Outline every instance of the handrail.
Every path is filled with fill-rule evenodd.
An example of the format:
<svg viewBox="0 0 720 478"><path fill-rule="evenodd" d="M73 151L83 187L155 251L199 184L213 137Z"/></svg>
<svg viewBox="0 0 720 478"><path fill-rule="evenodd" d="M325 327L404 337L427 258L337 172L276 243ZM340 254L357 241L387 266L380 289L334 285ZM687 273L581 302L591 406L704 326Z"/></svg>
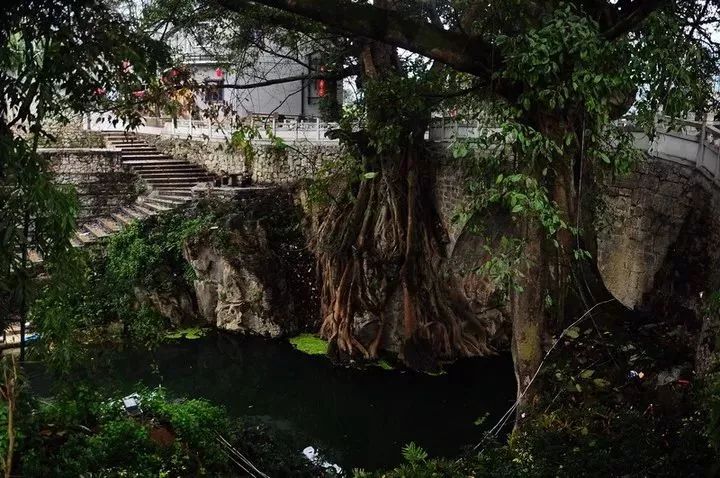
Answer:
<svg viewBox="0 0 720 478"><path fill-rule="evenodd" d="M715 122L712 118L702 121L659 116L657 120L660 127L652 141L642 132L633 130L632 118L624 118L619 121L636 136L635 147L644 150L653 157L693 166L720 185L720 122ZM327 133L338 128L337 123L322 122L318 119L306 120L295 118L279 120L275 117L266 117L264 121L251 115L248 123L255 125L262 121L261 127L257 128L257 136L253 141L261 143L277 138L287 142L306 142L321 145L338 145L338 140L329 138ZM229 125L215 124L200 120L179 119L175 121L160 121L153 119L152 124L162 124L162 126L141 126L136 131L140 133L182 138L199 137L210 140L230 140L233 130ZM466 121L443 117L432 119L425 136L427 141L441 143L476 137L480 136L482 130L490 126L479 121ZM112 126L106 123L90 121L85 125L91 129L124 129L122 125ZM671 129L664 128L672 125Z"/></svg>

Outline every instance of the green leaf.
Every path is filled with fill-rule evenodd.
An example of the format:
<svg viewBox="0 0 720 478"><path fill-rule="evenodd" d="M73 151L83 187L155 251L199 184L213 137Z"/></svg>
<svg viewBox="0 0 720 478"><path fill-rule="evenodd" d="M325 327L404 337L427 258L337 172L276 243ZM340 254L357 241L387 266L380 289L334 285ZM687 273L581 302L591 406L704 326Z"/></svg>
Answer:
<svg viewBox="0 0 720 478"><path fill-rule="evenodd" d="M579 336L579 329L576 327L571 327L566 331L565 336L572 339L577 339Z"/></svg>
<svg viewBox="0 0 720 478"><path fill-rule="evenodd" d="M362 177L365 179L371 179L375 178L378 174L377 172L365 172Z"/></svg>
<svg viewBox="0 0 720 478"><path fill-rule="evenodd" d="M594 375L594 370L589 369L584 371L580 374L580 377L584 379L588 379Z"/></svg>
<svg viewBox="0 0 720 478"><path fill-rule="evenodd" d="M604 379L600 378L595 378L597 379L593 379L593 384L598 387L600 388L604 388L610 385L610 382Z"/></svg>

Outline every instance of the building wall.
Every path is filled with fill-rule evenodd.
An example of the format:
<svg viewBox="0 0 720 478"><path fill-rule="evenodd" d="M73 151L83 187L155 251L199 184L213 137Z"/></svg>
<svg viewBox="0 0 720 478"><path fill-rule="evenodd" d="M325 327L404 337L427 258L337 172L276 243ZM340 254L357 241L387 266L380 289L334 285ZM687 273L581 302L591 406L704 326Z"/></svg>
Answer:
<svg viewBox="0 0 720 478"><path fill-rule="evenodd" d="M313 117L318 117L320 112L313 81L298 81L289 82L248 89L223 88L223 99L239 116L258 115L279 115ZM213 62L200 62L190 65L194 73L194 78L201 84L210 81L222 80L225 85L245 85L270 80L307 75L309 70L302 65L287 59L279 59L268 54L262 54L252 67L253 73L238 74L225 71L225 67ZM204 108L208 106L205 100L205 94L196 94L196 101L199 107ZM338 100L342 103L342 88L337 92ZM218 68L223 69L222 78L215 73Z"/></svg>

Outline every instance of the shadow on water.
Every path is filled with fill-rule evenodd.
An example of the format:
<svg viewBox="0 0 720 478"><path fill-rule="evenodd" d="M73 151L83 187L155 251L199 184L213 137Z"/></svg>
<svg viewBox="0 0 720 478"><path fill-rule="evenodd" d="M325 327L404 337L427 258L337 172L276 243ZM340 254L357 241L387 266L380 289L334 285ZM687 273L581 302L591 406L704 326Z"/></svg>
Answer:
<svg viewBox="0 0 720 478"><path fill-rule="evenodd" d="M141 383L150 387L162 385L171 397L203 398L224 406L232 416L261 416L271 421L273 425L305 436L310 443L298 443L299 450L309 444L325 450L330 458L345 468L362 467L369 470L396 465L401 459L401 447L413 440L434 456L454 456L466 445L479 441L483 430L492 426L511 404L516 391L510 355L460 361L448 367L445 375L433 376L398 370L388 371L374 367L363 370L335 367L325 357L302 354L285 341L243 338L227 334L212 334L203 338L164 344L148 358L148 354L130 351L106 352L110 369L101 366L92 381L119 394L129 394ZM49 388L41 374L35 374L34 387L41 393ZM485 414L489 417L480 427L473 423Z"/></svg>

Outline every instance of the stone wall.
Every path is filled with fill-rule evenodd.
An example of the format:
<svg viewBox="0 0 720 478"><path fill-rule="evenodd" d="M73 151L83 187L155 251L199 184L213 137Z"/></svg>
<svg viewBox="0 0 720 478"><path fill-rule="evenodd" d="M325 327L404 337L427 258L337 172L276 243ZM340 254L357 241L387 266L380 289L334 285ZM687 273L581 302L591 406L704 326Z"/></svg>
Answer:
<svg viewBox="0 0 720 478"><path fill-rule="evenodd" d="M688 310L696 310L701 291L720 286L720 247L720 218L717 213L720 207L720 188L692 166L657 159L640 163L629 176L612 181L606 189L600 204L599 216L601 224L598 237L598 265L604 281L610 292L628 308L642 310L656 309L671 297L674 302L673 307L681 306ZM666 302L662 307L666 309L672 305Z"/></svg>
<svg viewBox="0 0 720 478"><path fill-rule="evenodd" d="M80 210L78 214L78 222L83 222L89 219L109 214L121 206L132 203L137 196L135 176L122 168L120 157L120 151L116 149L94 148L43 148L38 150L40 154L47 155L58 183L72 185L76 190L80 205Z"/></svg>
<svg viewBox="0 0 720 478"><path fill-rule="evenodd" d="M167 154L180 159L186 159L205 167L208 171L220 175L249 175L255 183L289 184L301 179L312 177L319 169L323 161L339 160L343 153L339 145L320 145L307 142L299 142L293 143L282 149L267 143L256 144L253 157L248 158L240 151L223 142L188 138L175 138L152 135L139 135L147 142Z"/></svg>
<svg viewBox="0 0 720 478"><path fill-rule="evenodd" d="M83 129L82 118L77 118L68 124L49 124L44 127L49 136L41 138L39 147L62 148L103 148L106 146L105 139L99 131L91 131Z"/></svg>

